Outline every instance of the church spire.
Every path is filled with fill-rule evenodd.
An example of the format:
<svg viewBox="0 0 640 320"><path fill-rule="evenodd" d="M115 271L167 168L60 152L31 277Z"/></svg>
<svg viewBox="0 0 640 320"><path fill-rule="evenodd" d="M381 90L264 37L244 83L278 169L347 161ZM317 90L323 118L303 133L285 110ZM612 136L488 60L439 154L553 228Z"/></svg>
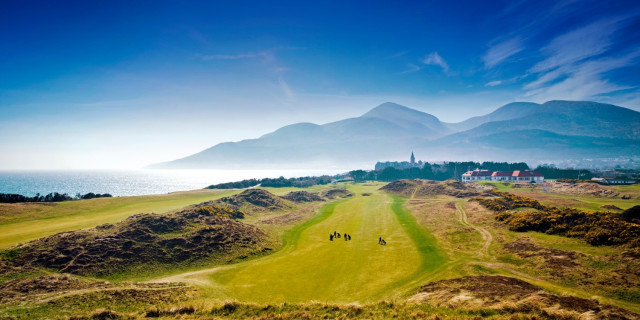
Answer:
<svg viewBox="0 0 640 320"><path fill-rule="evenodd" d="M415 157L413 151L412 151L410 159L410 163L413 164L415 164Z"/></svg>

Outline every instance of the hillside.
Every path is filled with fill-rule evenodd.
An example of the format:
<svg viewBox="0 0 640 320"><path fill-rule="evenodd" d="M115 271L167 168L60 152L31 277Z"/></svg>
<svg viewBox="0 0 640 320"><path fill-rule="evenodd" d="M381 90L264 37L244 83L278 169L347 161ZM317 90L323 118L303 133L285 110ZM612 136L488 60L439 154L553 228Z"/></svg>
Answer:
<svg viewBox="0 0 640 320"><path fill-rule="evenodd" d="M508 104L487 115L472 118L456 124L445 124L432 115L389 102L380 105L359 117L346 119L322 125L303 123L289 125L255 139L222 143L193 155L169 162L152 165L151 168L250 168L259 166L263 168L316 168L370 166L375 160L386 159L392 160L405 159L413 149L422 160L435 161L444 159L453 160L479 160L491 158L495 160L535 162L548 159L594 158L607 158L640 156L636 143L640 140L640 112L608 104L584 101L550 101L540 105L522 102ZM516 151L504 153L505 149Z"/></svg>
<svg viewBox="0 0 640 320"><path fill-rule="evenodd" d="M434 116L392 103L384 103L359 117L346 119L322 125L303 123L289 125L255 139L222 143L194 155L173 161L149 166L153 168L242 168L255 165L255 159L261 159L259 164L262 168L269 167L305 168L312 167L326 167L345 164L344 157L348 155L349 163L368 164L382 155L393 157L404 157L407 149L421 141L439 138L453 132Z"/></svg>
<svg viewBox="0 0 640 320"><path fill-rule="evenodd" d="M486 115L473 117L458 123L446 123L447 126L455 131L465 131L489 122L508 120L520 118L532 112L535 108L539 107L539 104L527 102L514 102L503 106Z"/></svg>
<svg viewBox="0 0 640 320"><path fill-rule="evenodd" d="M640 139L640 112L608 104L579 101L549 101L535 108L520 117L501 121L494 121L483 124L476 128L463 132L465 137L479 137L502 132L507 132L519 130L544 130L563 135L598 137L621 139Z"/></svg>

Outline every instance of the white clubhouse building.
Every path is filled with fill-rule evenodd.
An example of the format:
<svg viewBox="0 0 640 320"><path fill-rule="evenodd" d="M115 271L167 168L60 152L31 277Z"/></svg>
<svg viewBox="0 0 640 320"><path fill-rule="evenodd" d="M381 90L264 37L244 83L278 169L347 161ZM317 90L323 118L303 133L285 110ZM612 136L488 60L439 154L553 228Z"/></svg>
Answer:
<svg viewBox="0 0 640 320"><path fill-rule="evenodd" d="M507 171L507 172L476 169L472 171L468 171L462 175L462 182L483 181L497 181L520 182L544 182L544 176L537 171L529 170L525 170Z"/></svg>

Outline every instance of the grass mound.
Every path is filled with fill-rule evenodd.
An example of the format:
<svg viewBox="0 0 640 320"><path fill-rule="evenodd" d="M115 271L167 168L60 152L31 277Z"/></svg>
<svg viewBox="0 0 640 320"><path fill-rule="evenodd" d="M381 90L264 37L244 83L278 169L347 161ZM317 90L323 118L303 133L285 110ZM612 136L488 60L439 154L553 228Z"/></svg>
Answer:
<svg viewBox="0 0 640 320"><path fill-rule="evenodd" d="M95 228L62 233L29 242L14 249L11 259L14 264L47 268L69 273L84 275L106 275L148 265L167 267L177 263L188 263L206 259L217 259L228 261L236 257L265 250L267 235L258 228L234 220L229 217L240 215L236 210L215 206L197 206L174 214L138 214L116 224L101 225Z"/></svg>
<svg viewBox="0 0 640 320"><path fill-rule="evenodd" d="M596 300L590 300L568 296L561 296L542 291L542 289L527 282L514 278L502 276L468 276L459 278L439 281L427 284L421 288L419 293L410 299L411 301L425 303L437 306L445 306L458 309L467 309L486 308L508 313L540 314L550 318L577 319L589 314L595 319L637 319L638 315L617 307L601 304Z"/></svg>
<svg viewBox="0 0 640 320"><path fill-rule="evenodd" d="M329 189L323 192L321 195L329 199L344 198L352 197L354 195L348 191L348 190L340 188L335 188L333 189Z"/></svg>
<svg viewBox="0 0 640 320"><path fill-rule="evenodd" d="M311 193L304 191L293 191L282 197L283 198L290 201L299 203L302 202L307 202L324 201L324 199L318 195L313 193Z"/></svg>
<svg viewBox="0 0 640 320"><path fill-rule="evenodd" d="M620 193L616 191L616 190L609 186L605 186L595 183L578 183L556 182L546 182L540 186L547 189L550 193L573 195L588 195L598 197L616 197L620 196Z"/></svg>
<svg viewBox="0 0 640 320"><path fill-rule="evenodd" d="M614 210L621 211L624 209L617 207L619 206L611 205L602 205L601 208L609 210Z"/></svg>
<svg viewBox="0 0 640 320"><path fill-rule="evenodd" d="M476 185L469 184L464 184L455 180L439 181L416 179L411 180L407 179L393 181L379 189L390 193L407 197L417 196L447 195L461 198L463 197L478 196L481 192Z"/></svg>
<svg viewBox="0 0 640 320"><path fill-rule="evenodd" d="M221 198L211 203L228 206L232 208L249 212L272 211L276 211L293 208L293 204L289 201L273 194L267 190L261 189L247 189L239 194L228 197Z"/></svg>

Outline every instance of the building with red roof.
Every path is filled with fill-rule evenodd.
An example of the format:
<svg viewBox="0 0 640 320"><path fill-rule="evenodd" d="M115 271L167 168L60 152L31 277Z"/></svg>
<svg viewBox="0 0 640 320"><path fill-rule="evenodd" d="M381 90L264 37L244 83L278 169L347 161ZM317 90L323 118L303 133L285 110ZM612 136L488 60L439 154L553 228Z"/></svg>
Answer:
<svg viewBox="0 0 640 320"><path fill-rule="evenodd" d="M493 172L494 171L477 169L472 171L467 171L466 173L462 174L462 181L479 181L492 180L491 176Z"/></svg>
<svg viewBox="0 0 640 320"><path fill-rule="evenodd" d="M500 171L496 171L492 173L491 178L492 181L507 181L511 180L513 173L512 171L506 172Z"/></svg>
<svg viewBox="0 0 640 320"><path fill-rule="evenodd" d="M530 170L502 171L497 171L483 170L477 169L472 171L468 171L462 175L462 182L483 181L499 181L522 182L544 182L544 176L540 173L536 171Z"/></svg>

